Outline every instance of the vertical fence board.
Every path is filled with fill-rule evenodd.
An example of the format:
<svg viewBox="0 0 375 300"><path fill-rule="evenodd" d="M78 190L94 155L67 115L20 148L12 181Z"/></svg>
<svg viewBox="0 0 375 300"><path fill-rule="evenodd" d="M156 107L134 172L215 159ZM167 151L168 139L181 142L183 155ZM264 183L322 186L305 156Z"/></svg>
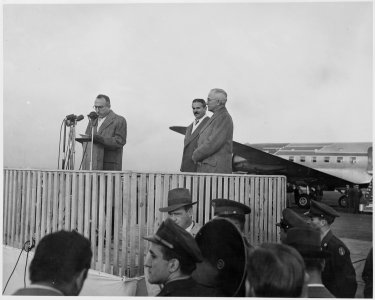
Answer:
<svg viewBox="0 0 375 300"><path fill-rule="evenodd" d="M53 202L53 197L52 199L53 191L53 177L54 177L52 172L48 172L48 177L47 196L46 201L47 205L46 220L46 234L48 234L52 232L52 228Z"/></svg>
<svg viewBox="0 0 375 300"><path fill-rule="evenodd" d="M84 196L85 190L84 179L84 175L83 173L79 173L79 181L78 186L80 187L78 190L78 211L77 215L78 219L78 232L82 234L83 232L83 223L84 203Z"/></svg>
<svg viewBox="0 0 375 300"><path fill-rule="evenodd" d="M137 276L139 276L143 274L143 268L140 268L140 266L143 266L144 260L145 246L145 242L142 238L143 234L144 236L146 231L145 229L146 225L145 218L146 220L146 187L147 185L146 178L145 174L141 174L140 179L140 188L139 207L138 209L139 213L139 217L138 222L140 230L140 234L138 238L139 249L138 262L138 267ZM177 185L177 180L175 180L175 181Z"/></svg>
<svg viewBox="0 0 375 300"><path fill-rule="evenodd" d="M265 233L264 235L265 229L265 220L264 215L265 211L264 202L265 201L263 192L264 186L263 178L259 178L259 221L260 235L259 233L260 239L260 243L266 242L265 241Z"/></svg>
<svg viewBox="0 0 375 300"><path fill-rule="evenodd" d="M9 200L10 196L9 187L10 171L8 170L4 170L4 176L3 180L4 184L4 191L3 200L4 198L3 205L3 240L6 245L8 242L8 238L10 235L8 224L8 219L9 219L11 215L8 211L10 201Z"/></svg>
<svg viewBox="0 0 375 300"><path fill-rule="evenodd" d="M90 225L91 209L91 205L92 193L91 195L92 188L91 184L92 180L92 174L90 173L86 173L85 176L85 185L84 206L84 220L83 233L85 237L90 238Z"/></svg>
<svg viewBox="0 0 375 300"><path fill-rule="evenodd" d="M100 179L99 200L99 218L98 229L99 227L98 234L99 237L98 242L98 261L99 267L98 265L97 270L104 271L103 267L104 257L103 247L104 247L105 221L105 188L106 184L105 179L105 174L101 173L100 175Z"/></svg>
<svg viewBox="0 0 375 300"><path fill-rule="evenodd" d="M205 200L204 202L202 201L204 205L204 223L205 223L210 220L211 202L211 176L207 176L205 177L201 177L205 179Z"/></svg>
<svg viewBox="0 0 375 300"><path fill-rule="evenodd" d="M118 275L119 275L119 253L120 249L119 244L119 230L121 227L121 223L120 212L122 211L121 202L121 181L120 174L116 173L114 176L114 228L114 232L113 247L114 251L113 256L113 274Z"/></svg>
<svg viewBox="0 0 375 300"><path fill-rule="evenodd" d="M111 267L110 261L111 257L110 255L111 249L112 225L112 214L113 206L112 208L113 198L113 177L111 173L110 173L108 174L107 175L107 187L106 185L107 190L106 205L105 223L106 227L105 234L105 242L106 240L105 249L105 271L106 273L110 273Z"/></svg>
<svg viewBox="0 0 375 300"><path fill-rule="evenodd" d="M198 202L198 219L200 223L204 223L205 221L203 211L204 213L204 201L203 201L205 193L205 177L201 176L199 178L199 183Z"/></svg>
<svg viewBox="0 0 375 300"><path fill-rule="evenodd" d="M149 174L148 180L147 199L147 216L146 225L147 223L146 233L147 235L151 235L154 231L155 213L156 215L155 208L155 200L154 202L155 196L155 175L153 174Z"/></svg>
<svg viewBox="0 0 375 300"><path fill-rule="evenodd" d="M20 209L21 215L20 224L20 241L19 245L24 243L24 242L28 240L26 234L27 236L27 231L28 221L26 216L27 202L27 195L26 172L22 170L22 185L20 203Z"/></svg>
<svg viewBox="0 0 375 300"><path fill-rule="evenodd" d="M71 222L70 229L73 230L77 229L77 216L78 212L77 193L77 175L76 173L72 173L72 188L71 207Z"/></svg>
<svg viewBox="0 0 375 300"><path fill-rule="evenodd" d="M36 215L38 211L36 200L37 192L36 194L37 186L36 188L37 182L37 176L35 171L31 172L32 181L31 192L31 213L30 218L31 218L29 230L29 236L30 238L34 237L36 239L37 228L36 227ZM39 224L39 220L38 218L38 222Z"/></svg>
<svg viewBox="0 0 375 300"><path fill-rule="evenodd" d="M42 235L42 224L41 220L43 220L42 203L42 174L41 172L37 172L36 177L37 175L37 182L36 180L37 188L37 194L36 201L37 205L36 222L36 230L37 228L36 235L36 242L40 242L39 241Z"/></svg>
<svg viewBox="0 0 375 300"><path fill-rule="evenodd" d="M52 220L52 230L53 232L57 231L58 224L58 206L59 188L59 177L57 172L54 172L53 195L53 206L51 218Z"/></svg>
<svg viewBox="0 0 375 300"><path fill-rule="evenodd" d="M130 175L125 173L123 180L123 198L122 225L122 253L121 262L122 276L128 276L128 248L130 232L130 219L131 211L130 186Z"/></svg>
<svg viewBox="0 0 375 300"><path fill-rule="evenodd" d="M72 193L72 183L71 181L72 177L71 173L66 173L65 193L65 200L64 223L64 229L68 231L71 229L71 213Z"/></svg>
<svg viewBox="0 0 375 300"><path fill-rule="evenodd" d="M48 198L47 200L48 190L48 181L47 183L48 178L47 175L49 174L44 172L41 180L42 180L41 185L42 190L41 207L42 211L41 222L41 234L40 236L41 238L46 234L47 230L47 204Z"/></svg>
<svg viewBox="0 0 375 300"><path fill-rule="evenodd" d="M134 211L133 210L129 217L130 219L130 230L129 234L130 240L130 249L136 249L136 240L139 233L139 226L138 229L136 225L137 219L136 221L137 217L136 211ZM135 209L136 210L138 209L137 200L138 202L137 195L137 183L138 179L136 173L132 173L130 186L131 194L130 200L132 204L132 205ZM135 275L136 261L136 255L139 254L134 251L129 250L130 256L129 260L130 275L131 277Z"/></svg>
<svg viewBox="0 0 375 300"><path fill-rule="evenodd" d="M65 201L65 188L66 174L62 172L58 175L60 175L59 189L58 206L58 230L62 230L64 227L64 221Z"/></svg>
<svg viewBox="0 0 375 300"><path fill-rule="evenodd" d="M99 189L98 184L98 174L92 174L92 191L91 216L90 220L91 226L91 245L93 253L93 257L92 264L93 268L95 268L97 259L97 253L98 231L97 232L98 225L98 193Z"/></svg>

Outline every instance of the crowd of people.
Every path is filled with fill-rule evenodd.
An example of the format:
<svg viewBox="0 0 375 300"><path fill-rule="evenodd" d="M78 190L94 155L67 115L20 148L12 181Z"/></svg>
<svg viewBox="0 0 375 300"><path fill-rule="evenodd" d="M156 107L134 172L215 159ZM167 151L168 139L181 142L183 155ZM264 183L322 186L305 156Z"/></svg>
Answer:
<svg viewBox="0 0 375 300"><path fill-rule="evenodd" d="M202 226L194 221L192 210L194 204L189 189L176 187L168 192L168 205L159 209L167 214L166 219L162 222L153 235L143 237L149 244L144 265L148 296L213 297L271 297L354 298L357 290L356 274L351 262L349 249L333 233L330 226L339 215L334 209L320 202L312 201L310 209L302 216L288 208L283 209L281 221L275 225L280 227L280 243L266 243L256 246L251 245L245 236L244 225L251 211L247 205L228 199L213 199L211 203L214 214L212 219ZM37 246L34 258L30 266L30 286L17 291L14 295L78 295L85 281L92 257L91 242L77 232L60 231L44 236ZM362 274L366 285L364 297L372 297L372 250Z"/></svg>

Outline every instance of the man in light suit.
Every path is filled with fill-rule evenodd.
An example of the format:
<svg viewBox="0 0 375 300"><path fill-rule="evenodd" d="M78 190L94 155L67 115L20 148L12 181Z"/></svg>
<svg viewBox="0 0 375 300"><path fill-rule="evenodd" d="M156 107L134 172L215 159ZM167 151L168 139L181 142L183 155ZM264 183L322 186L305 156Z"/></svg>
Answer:
<svg viewBox="0 0 375 300"><path fill-rule="evenodd" d="M193 162L192 157L193 152L197 146L197 142L200 130L205 125L209 118L206 114L207 109L206 102L202 99L194 99L192 103L192 108L195 119L187 128L184 140L184 145L182 161L180 171L183 172L196 172L198 166Z"/></svg>
<svg viewBox="0 0 375 300"><path fill-rule="evenodd" d="M99 116L97 120L89 123L85 133L91 136L92 130L92 125L94 128L94 135L93 137L94 143L99 144L101 151L103 151L102 155L98 155L95 164L93 161L93 169L100 170L115 170L122 171L122 163L123 147L126 143L127 131L127 124L125 118L116 114L112 111L109 97L101 94L97 96L94 104L94 108ZM86 163L82 169L89 169ZM89 152L84 154L90 156Z"/></svg>
<svg viewBox="0 0 375 300"><path fill-rule="evenodd" d="M208 110L214 113L213 115L200 131L197 143L197 148L193 151L192 160L198 165L197 172L206 173L232 173L233 131L233 121L225 106L227 99L227 94L224 90L215 88L210 91L208 97L207 102Z"/></svg>

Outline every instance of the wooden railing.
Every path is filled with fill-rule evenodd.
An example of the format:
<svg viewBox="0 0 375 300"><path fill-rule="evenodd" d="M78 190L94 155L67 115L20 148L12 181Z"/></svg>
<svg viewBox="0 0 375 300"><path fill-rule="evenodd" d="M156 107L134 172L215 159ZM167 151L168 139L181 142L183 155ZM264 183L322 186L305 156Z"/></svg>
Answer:
<svg viewBox="0 0 375 300"><path fill-rule="evenodd" d="M282 176L269 176L180 173L145 173L127 172L36 170L4 169L3 234L3 243L20 249L27 240L35 239L37 243L46 234L59 230L76 230L91 240L94 255L92 268L101 271L122 276L135 277L143 274L143 265L147 244L141 236L150 235L166 215L160 212L158 208L167 206L167 196L170 189L178 187L185 187L191 190L193 201L199 201L193 208L196 221L202 225L213 217L210 200L217 198L226 198L250 205L251 213L245 224L245 232L251 244L257 245L263 242L275 242L279 240L276 224L280 219L281 211L286 205L286 178Z"/></svg>

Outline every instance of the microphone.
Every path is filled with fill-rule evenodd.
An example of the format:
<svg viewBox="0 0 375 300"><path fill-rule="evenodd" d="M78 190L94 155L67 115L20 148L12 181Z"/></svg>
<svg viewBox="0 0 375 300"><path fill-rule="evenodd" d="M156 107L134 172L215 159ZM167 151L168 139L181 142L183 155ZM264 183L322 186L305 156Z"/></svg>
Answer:
<svg viewBox="0 0 375 300"><path fill-rule="evenodd" d="M93 111L89 113L88 117L93 120L96 120L97 119L99 115L94 111Z"/></svg>
<svg viewBox="0 0 375 300"><path fill-rule="evenodd" d="M77 117L77 116L73 114L70 114L66 116L65 119L70 121L74 121Z"/></svg>
<svg viewBox="0 0 375 300"><path fill-rule="evenodd" d="M79 115L78 117L77 115L76 121L78 122L84 119L84 116L83 115Z"/></svg>

